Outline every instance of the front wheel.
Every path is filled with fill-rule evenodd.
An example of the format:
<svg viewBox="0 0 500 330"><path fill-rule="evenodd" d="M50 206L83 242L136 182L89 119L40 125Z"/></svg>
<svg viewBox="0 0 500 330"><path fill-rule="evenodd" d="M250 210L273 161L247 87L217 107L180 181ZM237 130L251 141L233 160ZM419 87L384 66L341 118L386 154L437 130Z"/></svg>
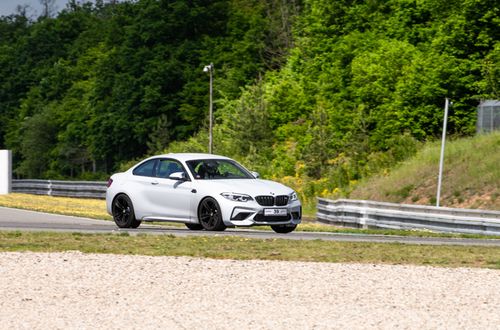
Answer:
<svg viewBox="0 0 500 330"><path fill-rule="evenodd" d="M137 228L141 225L142 221L136 220L134 220L131 225L131 228Z"/></svg>
<svg viewBox="0 0 500 330"><path fill-rule="evenodd" d="M113 202L112 206L112 210L113 218L117 226L121 228L137 228L141 222L135 219L134 209L132 202L128 196L124 194L119 194L121 195L116 196Z"/></svg>
<svg viewBox="0 0 500 330"><path fill-rule="evenodd" d="M284 234L289 233L295 230L297 226L298 225L272 225L271 228L277 233L282 233Z"/></svg>
<svg viewBox="0 0 500 330"><path fill-rule="evenodd" d="M205 230L214 231L222 231L226 229L225 225L222 218L222 214L219 205L215 199L211 197L208 197L201 201L198 210L198 218L200 223Z"/></svg>

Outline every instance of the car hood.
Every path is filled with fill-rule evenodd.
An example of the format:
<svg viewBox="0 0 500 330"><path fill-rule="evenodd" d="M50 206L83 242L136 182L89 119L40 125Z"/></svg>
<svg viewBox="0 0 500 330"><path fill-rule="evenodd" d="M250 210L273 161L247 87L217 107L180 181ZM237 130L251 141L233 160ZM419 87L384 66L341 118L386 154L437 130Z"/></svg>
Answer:
<svg viewBox="0 0 500 330"><path fill-rule="evenodd" d="M199 180L195 181L195 185L197 185L211 191L216 191L219 193L226 192L241 193L253 196L264 195L288 195L292 193L292 189L280 183L272 181L259 179L223 179L219 180Z"/></svg>

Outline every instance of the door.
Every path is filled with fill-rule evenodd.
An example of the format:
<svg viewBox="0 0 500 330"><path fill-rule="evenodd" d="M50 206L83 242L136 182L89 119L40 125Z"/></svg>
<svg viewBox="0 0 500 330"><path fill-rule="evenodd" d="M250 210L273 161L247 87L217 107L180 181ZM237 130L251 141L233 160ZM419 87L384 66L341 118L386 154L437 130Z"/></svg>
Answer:
<svg viewBox="0 0 500 330"><path fill-rule="evenodd" d="M150 217L152 214L152 208L151 201L145 198L152 186L151 182L156 179L155 177L156 169L158 165L158 159L152 159L144 162L134 169L127 183L128 189L127 193L131 198L134 206L135 214L138 219L142 219L146 217Z"/></svg>
<svg viewBox="0 0 500 330"><path fill-rule="evenodd" d="M193 198L192 187L192 181L173 180L168 178L172 173L179 172L186 172L182 165L180 162L172 159L160 159L156 169L156 176L151 179L150 185L146 197L149 201L152 207L151 212L153 217L161 220L186 221L190 221L190 213L191 199ZM188 177L186 173L186 179Z"/></svg>

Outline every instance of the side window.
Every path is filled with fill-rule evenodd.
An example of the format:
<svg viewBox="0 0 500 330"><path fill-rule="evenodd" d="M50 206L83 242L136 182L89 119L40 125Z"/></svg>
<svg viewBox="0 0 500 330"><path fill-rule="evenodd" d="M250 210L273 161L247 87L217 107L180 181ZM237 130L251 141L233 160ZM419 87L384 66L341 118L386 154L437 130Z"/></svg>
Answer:
<svg viewBox="0 0 500 330"><path fill-rule="evenodd" d="M154 172L155 166L155 165L157 161L158 160L154 159L146 162L140 165L136 168L133 171L133 175L142 176L148 176L152 177Z"/></svg>
<svg viewBox="0 0 500 330"><path fill-rule="evenodd" d="M172 173L179 172L184 172L182 165L178 162L174 160L168 159L163 159L161 160L160 160L157 172L157 177L164 178L168 178Z"/></svg>

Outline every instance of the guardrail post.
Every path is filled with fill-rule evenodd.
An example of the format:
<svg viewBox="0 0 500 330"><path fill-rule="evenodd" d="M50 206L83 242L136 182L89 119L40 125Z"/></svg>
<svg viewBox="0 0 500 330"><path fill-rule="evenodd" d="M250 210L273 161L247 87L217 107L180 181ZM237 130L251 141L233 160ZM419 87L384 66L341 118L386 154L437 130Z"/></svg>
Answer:
<svg viewBox="0 0 500 330"><path fill-rule="evenodd" d="M367 209L366 202L363 202L363 205L360 211L361 216L359 220L359 224L362 229L366 229L368 228L367 221L368 217L369 219L369 213Z"/></svg>
<svg viewBox="0 0 500 330"><path fill-rule="evenodd" d="M0 195L7 194L11 193L12 187L12 152L9 150L0 150Z"/></svg>

